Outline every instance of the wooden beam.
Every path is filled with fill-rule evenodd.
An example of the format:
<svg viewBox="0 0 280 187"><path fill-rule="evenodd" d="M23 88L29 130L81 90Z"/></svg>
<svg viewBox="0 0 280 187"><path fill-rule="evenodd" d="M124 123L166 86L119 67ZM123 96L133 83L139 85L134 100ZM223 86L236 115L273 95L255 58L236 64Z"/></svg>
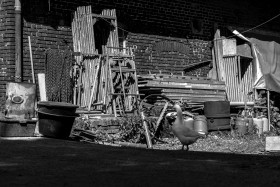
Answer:
<svg viewBox="0 0 280 187"><path fill-rule="evenodd" d="M45 78L45 74L43 73L39 73L37 74L38 78L39 91L40 97L40 101L47 101L46 90Z"/></svg>
<svg viewBox="0 0 280 187"><path fill-rule="evenodd" d="M218 76L218 80L223 81L225 81L225 74L223 66L223 61L222 44L222 39L220 35L220 31L221 30L217 29L215 34L214 41L214 48L216 60L217 70Z"/></svg>

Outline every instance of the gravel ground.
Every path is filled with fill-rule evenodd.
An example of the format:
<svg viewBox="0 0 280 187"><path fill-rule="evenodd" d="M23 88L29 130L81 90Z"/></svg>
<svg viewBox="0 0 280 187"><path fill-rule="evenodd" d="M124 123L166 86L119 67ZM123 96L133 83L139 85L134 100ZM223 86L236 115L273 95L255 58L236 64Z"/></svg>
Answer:
<svg viewBox="0 0 280 187"><path fill-rule="evenodd" d="M269 154L265 150L265 136L275 136L279 134L275 132L267 132L261 135L256 134L256 129L252 133L248 133L244 135L240 136L236 130L220 131L215 131L209 132L205 138L198 139L195 143L189 145L189 151L208 152L232 153L245 154ZM101 133L102 131L97 130L93 128L90 128L90 125L84 125L78 127L92 132L94 134L88 140L86 137L86 141L93 143L103 144L117 146L117 144L112 143L116 141L129 142L135 142L138 136L144 132L139 131L138 123L129 123L125 126L130 128L121 131L132 135L126 140L120 137L124 137L123 134L108 135L107 133ZM170 131L166 133L165 132L166 136L161 136L160 141L155 141L153 144L153 149L168 150L181 150L182 146L178 139L172 135ZM140 142L142 142L142 147L145 147L145 137L143 134ZM98 137L93 139L92 137Z"/></svg>
<svg viewBox="0 0 280 187"><path fill-rule="evenodd" d="M237 136L235 137L230 134L231 133L219 132L211 132L213 133L209 133L207 137L203 139L198 139L194 144L190 145L189 146L189 151L195 151L214 152L233 153L256 154L264 154L265 144L265 136L251 135L249 135L241 137ZM167 143L163 143L157 142L154 146L155 149L172 150L177 150L182 148L182 146L180 142L179 142L177 138L163 138L165 139L161 139Z"/></svg>

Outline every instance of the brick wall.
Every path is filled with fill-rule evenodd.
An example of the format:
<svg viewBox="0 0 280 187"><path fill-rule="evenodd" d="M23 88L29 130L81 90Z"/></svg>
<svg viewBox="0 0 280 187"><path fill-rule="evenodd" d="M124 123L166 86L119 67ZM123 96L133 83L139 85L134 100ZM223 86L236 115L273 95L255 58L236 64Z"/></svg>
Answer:
<svg viewBox="0 0 280 187"><path fill-rule="evenodd" d="M0 3L0 104L1 104L5 101L6 83L8 81L14 80L14 76L15 72L14 68L15 56L14 58L15 49L14 28L14 5L13 1L5 0L1 0Z"/></svg>
<svg viewBox="0 0 280 187"><path fill-rule="evenodd" d="M211 42L198 39L186 39L171 37L167 37L155 35L140 34L136 34L130 33L127 38L128 43L135 45L137 47L135 51L135 59L137 70L140 74L149 72L154 73L167 73L180 74L183 72L188 75L206 76L206 75L209 70L209 62L207 62L211 57L211 52L210 50ZM193 66L189 65L199 62L206 62L199 65Z"/></svg>
<svg viewBox="0 0 280 187"><path fill-rule="evenodd" d="M125 31L119 33L124 33L127 39L129 46L138 46L135 52L138 72L142 73L153 72L180 73L183 71L190 75L196 75L205 76L209 68L209 62L191 69L186 70L186 66L198 62L206 61L212 58L210 49L215 25L221 29L223 35L228 35L226 26L230 25L248 28L256 25L272 17L278 13L277 6L271 3L262 4L249 0L244 1L240 0L215 0L211 1L193 0L175 0L171 1L167 0L143 0L139 1L123 0L100 0L96 1L82 0L53 0L49 1L45 0L22 0L23 24L23 81L27 81L32 79L31 72L28 42L27 36L31 36L35 73L44 72L45 51L50 48L63 49L72 48L71 21L72 15L77 6L87 5L91 4L95 13L100 13L102 9L115 8L117 11L118 23ZM0 43L1 47L0 56L0 96L3 96L5 91L5 82L14 79L14 64L15 60L14 53L15 48L14 37L14 0L0 0L1 4L0 17ZM279 19L262 26L262 29L278 32L280 29ZM177 51L169 45L178 45L186 50ZM168 50L163 50L161 45L168 46Z"/></svg>

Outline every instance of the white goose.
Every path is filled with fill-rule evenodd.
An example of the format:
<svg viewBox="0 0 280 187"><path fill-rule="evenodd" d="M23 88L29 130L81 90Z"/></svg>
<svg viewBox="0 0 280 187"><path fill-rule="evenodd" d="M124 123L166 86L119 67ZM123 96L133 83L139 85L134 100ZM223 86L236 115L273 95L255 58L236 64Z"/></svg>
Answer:
<svg viewBox="0 0 280 187"><path fill-rule="evenodd" d="M205 137L205 135L203 134L201 134L191 129L185 125L184 126L184 122L181 107L177 104L175 104L174 107L176 109L177 113L177 117L175 121L172 126L172 131L182 144L182 150L184 150L184 146L186 145L187 146L187 150L189 150L189 149L188 145L192 144L196 142L198 138Z"/></svg>

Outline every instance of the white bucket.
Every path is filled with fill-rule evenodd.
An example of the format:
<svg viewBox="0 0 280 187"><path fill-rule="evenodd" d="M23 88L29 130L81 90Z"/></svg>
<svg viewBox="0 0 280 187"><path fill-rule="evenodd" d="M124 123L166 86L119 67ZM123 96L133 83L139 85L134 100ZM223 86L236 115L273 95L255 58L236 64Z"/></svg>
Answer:
<svg viewBox="0 0 280 187"><path fill-rule="evenodd" d="M262 134L263 132L263 120L260 118L253 118L254 125L256 126L257 130L257 134Z"/></svg>
<svg viewBox="0 0 280 187"><path fill-rule="evenodd" d="M263 132L265 132L269 131L269 127L268 118L264 118L266 117L262 118L263 124Z"/></svg>

